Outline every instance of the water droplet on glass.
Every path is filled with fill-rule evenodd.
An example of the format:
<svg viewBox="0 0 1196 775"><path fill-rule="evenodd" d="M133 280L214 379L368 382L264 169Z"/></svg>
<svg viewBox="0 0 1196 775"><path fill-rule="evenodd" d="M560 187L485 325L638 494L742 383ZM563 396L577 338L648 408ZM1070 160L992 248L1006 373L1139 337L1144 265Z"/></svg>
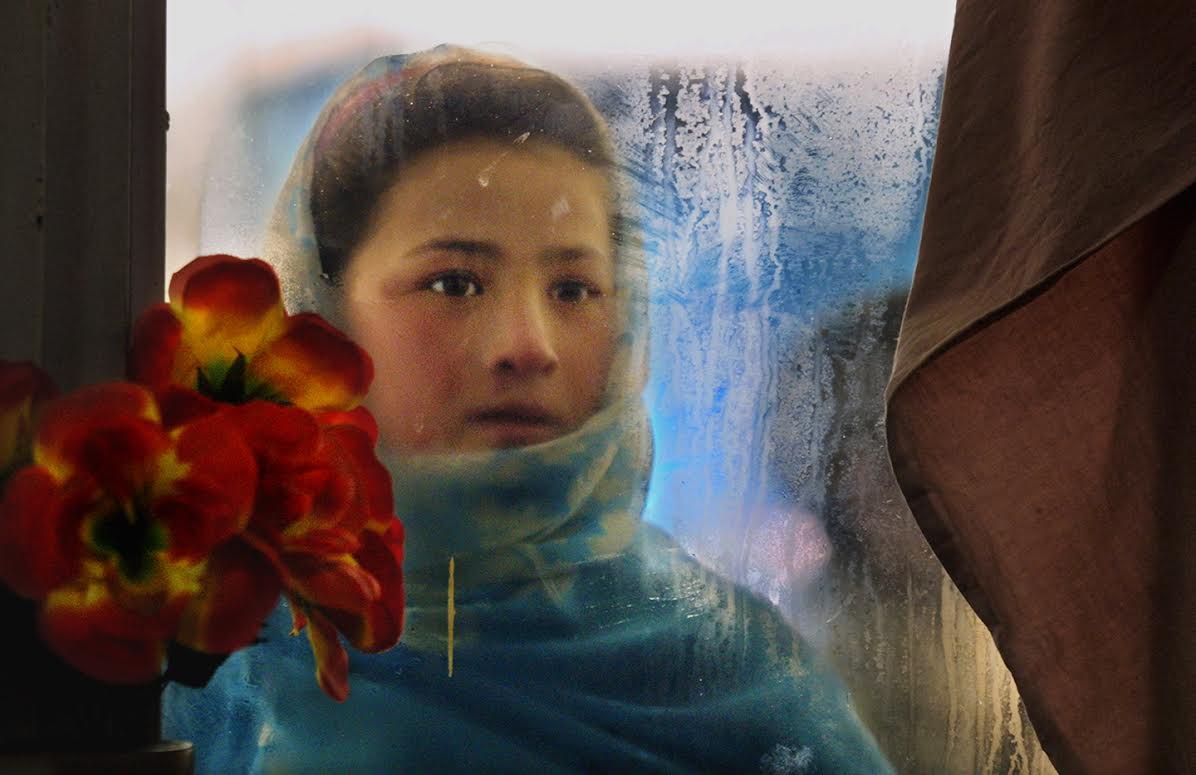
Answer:
<svg viewBox="0 0 1196 775"><path fill-rule="evenodd" d="M550 215L554 221L558 220L571 211L571 205L566 197L562 196L551 206Z"/></svg>

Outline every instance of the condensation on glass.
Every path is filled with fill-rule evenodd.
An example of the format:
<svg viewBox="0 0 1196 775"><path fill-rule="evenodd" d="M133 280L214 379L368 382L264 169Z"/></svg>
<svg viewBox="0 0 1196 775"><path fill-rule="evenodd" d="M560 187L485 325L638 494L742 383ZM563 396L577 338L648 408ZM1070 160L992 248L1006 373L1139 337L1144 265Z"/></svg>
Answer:
<svg viewBox="0 0 1196 775"><path fill-rule="evenodd" d="M884 444L882 397L914 258L933 149L946 41L928 56L924 49L828 62L727 57L679 61L615 58L586 66L537 60L581 84L610 123L631 181L651 278L651 378L647 393L655 437L655 465L646 518L661 524L703 563L770 599L800 631L827 654L850 688L857 710L900 772L1052 773L988 633L960 596L923 540L892 479ZM275 57L247 46L222 56L238 63L195 84L172 74L168 213L168 274L199 253L255 254L289 162L318 110L337 83L378 53L404 50L401 35L394 40L314 47L308 59L289 48Z"/></svg>

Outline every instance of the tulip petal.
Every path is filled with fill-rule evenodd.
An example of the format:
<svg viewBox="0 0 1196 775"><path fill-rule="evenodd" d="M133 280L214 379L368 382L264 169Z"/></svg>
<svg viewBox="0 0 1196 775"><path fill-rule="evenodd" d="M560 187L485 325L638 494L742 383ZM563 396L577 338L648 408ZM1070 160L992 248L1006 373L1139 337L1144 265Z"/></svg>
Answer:
<svg viewBox="0 0 1196 775"><path fill-rule="evenodd" d="M393 647L400 638L404 622L404 589L401 569L402 555L402 528L398 520L392 520L391 528L382 536L367 531L362 538L362 548L355 556L361 567L373 576L379 584L381 592L378 598L358 617L342 611L328 609L327 615L354 647L373 654Z"/></svg>
<svg viewBox="0 0 1196 775"><path fill-rule="evenodd" d="M313 411L347 411L357 406L364 397L373 378L373 364L368 355L348 337L315 314L306 313L289 317L284 333L251 359L250 366L253 382L270 386L273 390L286 396L292 404Z"/></svg>
<svg viewBox="0 0 1196 775"><path fill-rule="evenodd" d="M306 627L308 619L302 608L292 599L288 606L291 614L292 622L292 628L290 634L295 637Z"/></svg>
<svg viewBox="0 0 1196 775"><path fill-rule="evenodd" d="M96 496L94 490L87 493L81 483L64 493L48 472L41 467L31 466L21 470L8 482L0 512L0 578L20 595L33 599L42 599L54 589L78 573L80 562L80 543L78 539L78 527L81 516Z"/></svg>
<svg viewBox="0 0 1196 775"><path fill-rule="evenodd" d="M156 679L160 673L165 650L160 630L173 624L168 620L173 612L164 611L162 618L143 617L122 608L109 596L102 582L84 580L77 584L60 587L48 596L41 610L39 628L43 638L57 654L82 672L96 679L116 683L139 683Z"/></svg>
<svg viewBox="0 0 1196 775"><path fill-rule="evenodd" d="M210 254L193 259L173 274L169 283L167 297L173 305L181 305L183 296L183 290L194 275L217 265L242 261L237 257L225 254Z"/></svg>
<svg viewBox="0 0 1196 775"><path fill-rule="evenodd" d="M346 425L355 427L366 433L369 439L371 447L377 444L378 436L378 425L371 412L365 406L360 406L350 411L327 411L316 414L316 418L321 426L329 427L341 425Z"/></svg>
<svg viewBox="0 0 1196 775"><path fill-rule="evenodd" d="M355 484L344 471L325 465L294 473L287 481L294 491L308 495L308 511L301 516L301 524L291 526L285 531L287 535L294 535L302 531L317 530L340 524L347 510L353 507L356 493Z"/></svg>
<svg viewBox="0 0 1196 775"><path fill-rule="evenodd" d="M243 528L248 522L254 499L258 471L253 455L235 423L219 412L183 426L175 431L175 453L160 463L153 513L168 529L172 556L201 558L215 546Z"/></svg>
<svg viewBox="0 0 1196 775"><path fill-rule="evenodd" d="M277 547L282 546L284 533L295 525L301 523L312 511L312 497L310 493L298 491L283 477L274 472L263 473L259 484L256 502L250 524L252 530L270 545Z"/></svg>
<svg viewBox="0 0 1196 775"><path fill-rule="evenodd" d="M349 555L331 556L317 556L293 553L284 553L281 558L287 572L286 583L288 590L319 607L344 610L355 613L364 611L381 595L381 589L376 580Z"/></svg>
<svg viewBox="0 0 1196 775"><path fill-rule="evenodd" d="M191 349L183 346L183 324L169 304L161 303L149 307L141 313L134 324L128 368L129 376L133 381L158 389L173 383L194 389L200 364Z"/></svg>
<svg viewBox="0 0 1196 775"><path fill-rule="evenodd" d="M322 528L310 530L292 535L283 534L285 550L290 553L313 555L352 555L361 548L361 542L355 533L338 528Z"/></svg>
<svg viewBox="0 0 1196 775"><path fill-rule="evenodd" d="M191 389L172 384L168 384L155 390L155 395L161 415L163 427L167 430L173 430L179 426L212 414L220 410L223 405Z"/></svg>
<svg viewBox="0 0 1196 775"><path fill-rule="evenodd" d="M183 614L176 640L192 649L213 654L224 654L254 643L264 622L277 603L281 592L281 581L267 558L241 541L233 539L216 548L208 560L202 589L190 602Z"/></svg>
<svg viewBox="0 0 1196 775"><path fill-rule="evenodd" d="M335 628L318 610L309 611L308 635L316 662L316 675L317 681L326 694L338 702L346 701L349 692L348 681L348 655L340 642Z"/></svg>
<svg viewBox="0 0 1196 775"><path fill-rule="evenodd" d="M158 424L159 414L152 395L146 388L130 383L103 383L82 388L48 403L35 440L34 462L46 467L58 482L65 481L77 470L85 471L99 481L101 487L117 498L128 498L144 481L143 473L152 468L151 462L169 446L169 439Z"/></svg>
<svg viewBox="0 0 1196 775"><path fill-rule="evenodd" d="M170 295L172 307L183 322L185 344L205 368L215 364L227 365L240 354L249 357L282 332L287 318L277 277L269 265L258 259L240 259L230 256L217 255L201 257L192 262L172 278Z"/></svg>
<svg viewBox="0 0 1196 775"><path fill-rule="evenodd" d="M227 416L237 425L253 453L266 467L292 466L305 463L315 456L320 444L320 429L314 418L306 411L262 401L252 401L245 404L227 409Z"/></svg>
<svg viewBox="0 0 1196 775"><path fill-rule="evenodd" d="M15 363L0 361L0 476L31 461L33 430L43 404L56 393L56 388L47 374L35 365L27 362Z"/></svg>
<svg viewBox="0 0 1196 775"><path fill-rule="evenodd" d="M7 413L26 405L30 401L39 403L52 397L57 392L52 380L46 372L31 362L14 362L0 361L0 414Z"/></svg>
<svg viewBox="0 0 1196 775"><path fill-rule="evenodd" d="M350 472L356 487L361 513L355 516L354 523L342 525L355 530L369 527L383 533L393 518L393 491L389 472L376 457L373 444L367 433L354 426L339 425L325 429L325 435L329 440L330 454L335 457L339 466Z"/></svg>

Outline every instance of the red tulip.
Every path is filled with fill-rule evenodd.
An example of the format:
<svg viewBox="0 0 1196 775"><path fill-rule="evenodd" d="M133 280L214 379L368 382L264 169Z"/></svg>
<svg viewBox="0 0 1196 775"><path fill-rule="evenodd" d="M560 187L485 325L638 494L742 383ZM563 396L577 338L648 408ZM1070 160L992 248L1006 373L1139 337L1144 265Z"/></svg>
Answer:
<svg viewBox="0 0 1196 775"><path fill-rule="evenodd" d="M195 259L173 276L169 288L169 304L157 304L142 314L135 325L130 370L133 379L160 391L172 384L192 389L214 400L236 404L258 399L293 405L315 412L351 410L361 402L373 377L372 361L362 349L316 314L288 315L283 305L277 276L269 265L258 259L242 259L226 255L211 255Z"/></svg>
<svg viewBox="0 0 1196 775"><path fill-rule="evenodd" d="M316 417L298 408L257 401L224 410L244 435L258 463L260 479L252 518L242 533L215 551L202 592L184 614L178 640L186 646L210 653L226 653L254 641L257 626L281 591L289 597L300 624L310 622L308 631L317 663L317 680L329 695L340 701L347 695L347 657L335 631L340 630L356 648L372 652L384 650L398 642L403 619L402 526L394 516L389 475L373 453L372 421L365 411ZM253 611L257 620L238 617L236 611Z"/></svg>
<svg viewBox="0 0 1196 775"><path fill-rule="evenodd" d="M168 303L146 310L135 326L130 373L155 391L168 429L219 413L237 426L254 455L259 476L252 516L243 530L215 547L207 563L201 591L182 610L177 640L183 645L210 654L225 654L252 643L281 592L289 597L298 620L306 621L317 663L317 679L328 694L342 701L347 693L347 657L336 632L367 652L386 649L398 641L403 618L402 527L393 514L389 475L373 454L378 428L368 411L359 406L373 377L372 362L358 346L315 314L287 315L275 272L261 260L214 255L197 258L172 277Z"/></svg>
<svg viewBox="0 0 1196 775"><path fill-rule="evenodd" d="M166 643L173 635L186 604L197 594L208 554L243 529L249 520L257 476L256 463L238 428L221 414L212 414L168 431L163 427L151 392L129 383L109 383L84 388L47 404L35 437L33 464L18 471L9 483L0 506L0 576L16 593L40 602L39 627L46 642L66 660L95 678L116 682L141 682L159 676Z"/></svg>
<svg viewBox="0 0 1196 775"><path fill-rule="evenodd" d="M52 381L46 373L32 363L13 363L0 361L0 477L27 463L32 453L32 432L43 404L57 393Z"/></svg>

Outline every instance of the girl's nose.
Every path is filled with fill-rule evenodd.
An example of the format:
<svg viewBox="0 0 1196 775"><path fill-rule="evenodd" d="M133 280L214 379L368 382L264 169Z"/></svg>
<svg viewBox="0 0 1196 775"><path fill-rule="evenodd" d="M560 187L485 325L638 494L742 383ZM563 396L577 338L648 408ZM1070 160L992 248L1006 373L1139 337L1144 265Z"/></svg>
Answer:
<svg viewBox="0 0 1196 775"><path fill-rule="evenodd" d="M551 373L557 366L559 361L553 343L547 303L533 294L523 294L518 297L504 300L490 324L488 339L490 344L487 354L487 367L494 372L525 376Z"/></svg>

